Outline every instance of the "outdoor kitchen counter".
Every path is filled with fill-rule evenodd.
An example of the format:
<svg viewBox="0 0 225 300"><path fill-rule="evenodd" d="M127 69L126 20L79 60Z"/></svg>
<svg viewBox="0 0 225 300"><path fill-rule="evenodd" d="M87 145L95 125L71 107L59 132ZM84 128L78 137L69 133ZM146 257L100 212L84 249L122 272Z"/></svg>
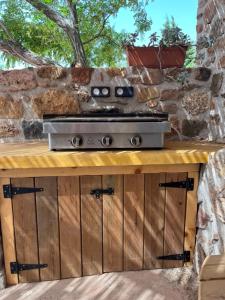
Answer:
<svg viewBox="0 0 225 300"><path fill-rule="evenodd" d="M207 163L209 156L224 147L222 145L202 142L167 142L163 150L95 151L73 151L49 152L47 143L34 142L21 144L0 144L0 210L6 281L9 286L21 282L30 282L77 277L107 272L162 268L181 267L192 263L195 244L197 203L197 192L199 177L199 168L201 163ZM31 268L35 262L35 269ZM43 269L38 270L42 265Z"/></svg>
<svg viewBox="0 0 225 300"><path fill-rule="evenodd" d="M1 176L6 170L17 169L63 168L94 167L128 166L156 165L191 164L208 163L209 155L224 147L222 144L216 144L205 142L187 142L171 141L165 143L165 148L161 150L136 150L94 151L49 151L47 143L36 142L16 144L4 144L0 145L0 162Z"/></svg>

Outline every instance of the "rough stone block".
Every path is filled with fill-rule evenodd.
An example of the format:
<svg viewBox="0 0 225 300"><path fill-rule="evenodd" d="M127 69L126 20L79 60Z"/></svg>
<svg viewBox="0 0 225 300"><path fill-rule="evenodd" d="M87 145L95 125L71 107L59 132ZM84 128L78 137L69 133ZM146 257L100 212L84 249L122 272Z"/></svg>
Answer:
<svg viewBox="0 0 225 300"><path fill-rule="evenodd" d="M218 73L213 75L210 89L211 89L213 97L214 96L218 96L222 86L224 75L222 72L220 73Z"/></svg>
<svg viewBox="0 0 225 300"><path fill-rule="evenodd" d="M211 70L209 68L199 67L200 68L196 68L194 71L194 77L196 80L203 81L208 81L211 75Z"/></svg>
<svg viewBox="0 0 225 300"><path fill-rule="evenodd" d="M0 123L0 138L16 137L17 136L20 134L20 130L13 124L10 121L6 120L5 121L1 120Z"/></svg>
<svg viewBox="0 0 225 300"><path fill-rule="evenodd" d="M199 8L203 8L206 4L208 0L199 0Z"/></svg>
<svg viewBox="0 0 225 300"><path fill-rule="evenodd" d="M150 109L155 108L158 106L159 102L155 99L149 101L148 100L147 105Z"/></svg>
<svg viewBox="0 0 225 300"><path fill-rule="evenodd" d="M44 115L42 114L53 113L59 114L74 113L78 113L80 109L79 108L79 103L76 97L75 93L64 90L51 89L46 92L36 95L33 96L31 100L32 100L32 104L34 112L39 116L37 117L41 117Z"/></svg>
<svg viewBox="0 0 225 300"><path fill-rule="evenodd" d="M173 88L169 89L163 90L162 89L160 99L161 101L170 100L178 100L178 99L180 95L180 91L178 89L174 89Z"/></svg>
<svg viewBox="0 0 225 300"><path fill-rule="evenodd" d="M224 49L225 47L225 37L221 37L217 39L214 45L215 48L219 50Z"/></svg>
<svg viewBox="0 0 225 300"><path fill-rule="evenodd" d="M63 68L51 66L45 66L37 69L37 74L40 78L53 80L65 78L67 75L67 70Z"/></svg>
<svg viewBox="0 0 225 300"><path fill-rule="evenodd" d="M210 45L209 38L206 36L202 36L198 39L197 44L197 52L201 50L209 47Z"/></svg>
<svg viewBox="0 0 225 300"><path fill-rule="evenodd" d="M207 128L207 122L203 120L202 121L198 120L183 120L182 125L182 135L189 137L194 137L199 136L200 132L205 129Z"/></svg>
<svg viewBox="0 0 225 300"><path fill-rule="evenodd" d="M221 57L221 58L218 65L219 68L225 68L225 56Z"/></svg>
<svg viewBox="0 0 225 300"><path fill-rule="evenodd" d="M214 115L210 115L210 122L213 123L215 124L213 125L219 125L221 121L220 116L219 114L212 114Z"/></svg>
<svg viewBox="0 0 225 300"><path fill-rule="evenodd" d="M149 100L156 99L160 97L160 93L158 89L155 87L145 87L147 88L142 87L138 87L137 90L137 100L140 102L148 102Z"/></svg>
<svg viewBox="0 0 225 300"><path fill-rule="evenodd" d="M203 30L203 24L198 24L196 27L196 29L197 33L201 33Z"/></svg>
<svg viewBox="0 0 225 300"><path fill-rule="evenodd" d="M126 69L124 68L110 68L106 71L109 76L112 77L112 78L117 76L124 77L126 76Z"/></svg>
<svg viewBox="0 0 225 300"><path fill-rule="evenodd" d="M137 84L142 84L142 79L140 75L136 75L128 77L127 78L132 85Z"/></svg>
<svg viewBox="0 0 225 300"><path fill-rule="evenodd" d="M23 70L3 71L0 72L0 91L3 92L14 92L24 90L29 90L34 88L38 85L35 79L33 70L25 69Z"/></svg>
<svg viewBox="0 0 225 300"><path fill-rule="evenodd" d="M224 23L223 19L219 18L214 22L213 23L210 29L211 29L210 32L209 37L212 44L214 44L217 39L222 36L224 35Z"/></svg>
<svg viewBox="0 0 225 300"><path fill-rule="evenodd" d="M92 73L94 69L90 68L72 68L71 70L72 78L75 84L76 83L82 85L88 85L90 83L91 79Z"/></svg>
<svg viewBox="0 0 225 300"><path fill-rule="evenodd" d="M29 121L23 120L22 125L22 127L25 139L40 139L47 138L47 135L44 135L43 132L43 126L42 122L33 120L31 121Z"/></svg>
<svg viewBox="0 0 225 300"><path fill-rule="evenodd" d="M7 119L5 118L14 119L18 119L22 117L23 115L23 105L21 101L14 100L9 94L5 94L7 95L0 95L0 118Z"/></svg>
<svg viewBox="0 0 225 300"><path fill-rule="evenodd" d="M157 69L151 69L145 68L142 74L142 83L146 85L158 85L162 83L163 81L163 74L161 70Z"/></svg>
<svg viewBox="0 0 225 300"><path fill-rule="evenodd" d="M166 112L170 114L176 114L178 109L177 104L175 103L163 103L162 108L164 113L165 112Z"/></svg>
<svg viewBox="0 0 225 300"><path fill-rule="evenodd" d="M196 90L193 91L188 93L183 97L182 101L182 105L184 108L189 114L194 116L205 112L209 109L210 101L210 96L208 90L203 89L201 90L196 89Z"/></svg>
<svg viewBox="0 0 225 300"><path fill-rule="evenodd" d="M216 8L215 3L213 0L211 1L210 1L208 5L206 7L204 11L204 20L206 24L210 24L215 16L216 14Z"/></svg>

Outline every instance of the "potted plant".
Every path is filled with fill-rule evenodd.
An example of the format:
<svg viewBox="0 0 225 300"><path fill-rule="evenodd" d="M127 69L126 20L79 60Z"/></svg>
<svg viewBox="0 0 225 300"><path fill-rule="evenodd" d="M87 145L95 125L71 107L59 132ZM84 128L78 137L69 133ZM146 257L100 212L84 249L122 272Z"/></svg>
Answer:
<svg viewBox="0 0 225 300"><path fill-rule="evenodd" d="M129 37L124 41L124 45L126 50L128 61L129 66L143 66L153 68L161 68L178 67L182 67L184 63L188 47L191 45L190 39L188 35L183 33L182 29L177 26L173 18L172 18L171 22L168 18L161 32L161 38L155 33L151 34L149 38L149 44L146 46L138 47L134 45L138 36L138 33L134 33L128 36Z"/></svg>

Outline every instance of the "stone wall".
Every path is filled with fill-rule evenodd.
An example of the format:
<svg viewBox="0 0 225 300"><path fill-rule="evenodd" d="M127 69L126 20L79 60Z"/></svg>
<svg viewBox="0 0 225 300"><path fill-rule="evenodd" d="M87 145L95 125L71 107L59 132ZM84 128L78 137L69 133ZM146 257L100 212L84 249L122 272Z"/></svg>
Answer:
<svg viewBox="0 0 225 300"><path fill-rule="evenodd" d="M185 69L168 69L164 70L130 67L122 69L96 69L82 68L64 69L52 67L45 67L36 69L30 68L22 70L0 71L0 142L7 142L20 141L45 138L42 132L42 117L44 113L76 113L84 111L92 111L104 108L118 108L123 112L140 111L165 111L169 113L173 128L172 137L195 138L207 139L209 135L208 125L209 121L209 110L212 104L210 88L211 84L211 71L207 68ZM91 86L110 86L112 95L108 98L94 98L90 96ZM114 93L114 86L130 86L134 86L134 98L115 98ZM215 115L215 122L219 121Z"/></svg>
<svg viewBox="0 0 225 300"><path fill-rule="evenodd" d="M199 0L198 19L197 30L198 34L197 53L198 64L203 67L209 67L212 71L212 79L211 83L212 99L209 112L210 118L209 126L211 139L221 142L225 142L225 117L224 113L225 105L225 87L224 83L225 63L225 0ZM205 257L209 255L221 254L225 252L225 182L224 178L225 172L224 168L225 164L225 150L221 150L209 159L209 163L203 168L198 193L198 200L199 204L198 217L198 229L196 247L196 263L198 272Z"/></svg>
<svg viewBox="0 0 225 300"><path fill-rule="evenodd" d="M225 116L224 112L225 100L225 84L224 86L225 78L225 37L225 0L199 0L197 32L198 37L197 48L197 64L202 67L209 67L212 71L212 81L211 85L212 93L212 100L210 108L210 121L209 125L210 131L210 138L219 142L225 142Z"/></svg>

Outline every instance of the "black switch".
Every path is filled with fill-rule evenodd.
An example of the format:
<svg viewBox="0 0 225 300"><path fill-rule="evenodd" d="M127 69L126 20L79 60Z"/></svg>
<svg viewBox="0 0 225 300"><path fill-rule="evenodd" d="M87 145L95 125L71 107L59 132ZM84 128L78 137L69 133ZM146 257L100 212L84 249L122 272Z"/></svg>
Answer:
<svg viewBox="0 0 225 300"><path fill-rule="evenodd" d="M122 87L123 86L119 87L115 87L115 96L118 97L133 97L134 95L134 88L132 86L128 86Z"/></svg>

